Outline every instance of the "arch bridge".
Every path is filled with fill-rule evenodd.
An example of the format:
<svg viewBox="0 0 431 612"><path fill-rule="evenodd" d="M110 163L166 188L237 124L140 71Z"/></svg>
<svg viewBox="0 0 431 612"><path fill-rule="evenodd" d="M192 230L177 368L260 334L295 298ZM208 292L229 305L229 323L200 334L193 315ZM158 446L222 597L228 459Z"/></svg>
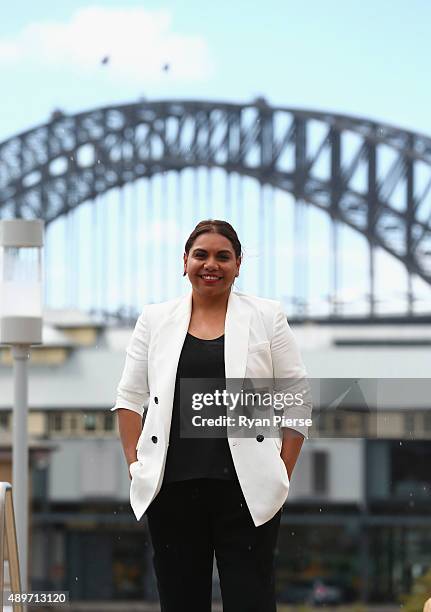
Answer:
<svg viewBox="0 0 431 612"><path fill-rule="evenodd" d="M229 175L234 173L293 196L295 202L324 211L334 228L332 245L333 253L332 288L335 296L339 288L336 228L341 225L349 227L362 235L367 245L368 295L369 315L376 315L375 249L379 248L401 263L408 278L406 297L407 312L413 316L415 298L412 280L415 276L431 286L431 139L423 135L367 119L326 112L293 108L272 107L262 98L248 104L185 100L145 101L101 108L70 115L56 110L48 123L14 136L0 144L0 217L42 218L48 226L86 202L94 200L111 190L139 180L170 172L179 173L188 168L221 169ZM335 299L333 314L337 314Z"/></svg>

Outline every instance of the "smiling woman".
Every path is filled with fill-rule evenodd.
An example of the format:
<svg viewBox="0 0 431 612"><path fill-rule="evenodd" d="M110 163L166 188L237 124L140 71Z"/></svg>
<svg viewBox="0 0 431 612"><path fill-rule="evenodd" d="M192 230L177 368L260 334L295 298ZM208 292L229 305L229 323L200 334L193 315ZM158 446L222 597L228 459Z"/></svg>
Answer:
<svg viewBox="0 0 431 612"><path fill-rule="evenodd" d="M131 504L138 521L146 511L154 553L154 564L163 612L210 612L214 553L217 561L224 609L229 611L276 612L274 558L283 504L289 491L290 477L308 429L302 422L310 416L311 406L285 406L286 416L296 417L302 423L278 432L276 441L268 435L264 419L255 419L252 427L246 426L241 433L226 420L226 405L215 402L205 413L207 427L194 426L193 435L185 436L194 393L218 395L232 388L232 381L256 379L282 380L305 377L305 370L294 338L279 302L233 291L234 280L239 275L242 259L241 244L233 227L225 221L205 220L198 224L186 242L183 258L184 270L192 286L191 294L165 303L147 305L139 318L127 350L126 362L113 411L118 408L120 433L132 480L130 494ZM143 429L140 422L145 402L148 407Z"/></svg>

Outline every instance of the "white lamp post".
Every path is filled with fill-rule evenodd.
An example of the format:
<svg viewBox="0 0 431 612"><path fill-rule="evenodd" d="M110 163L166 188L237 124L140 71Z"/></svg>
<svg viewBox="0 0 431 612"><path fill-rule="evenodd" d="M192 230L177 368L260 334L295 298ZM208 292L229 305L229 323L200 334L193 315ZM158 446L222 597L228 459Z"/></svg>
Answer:
<svg viewBox="0 0 431 612"><path fill-rule="evenodd" d="M28 403L27 363L30 355L30 345L42 344L43 248L44 221L40 220L11 219L0 221L0 344L10 345L13 357L14 373L14 389L12 467L13 498L15 514L22 590L28 591L27 572L28 503L28 476L29 464L27 419Z"/></svg>

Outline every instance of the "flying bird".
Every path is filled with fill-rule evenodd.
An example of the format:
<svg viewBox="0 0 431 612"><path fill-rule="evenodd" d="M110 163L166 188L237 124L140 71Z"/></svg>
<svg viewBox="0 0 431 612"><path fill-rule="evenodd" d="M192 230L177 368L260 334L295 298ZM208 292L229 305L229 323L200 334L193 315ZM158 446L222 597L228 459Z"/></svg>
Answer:
<svg viewBox="0 0 431 612"><path fill-rule="evenodd" d="M102 58L101 63L102 65L106 65L108 64L110 60L110 56L108 55L107 55Z"/></svg>

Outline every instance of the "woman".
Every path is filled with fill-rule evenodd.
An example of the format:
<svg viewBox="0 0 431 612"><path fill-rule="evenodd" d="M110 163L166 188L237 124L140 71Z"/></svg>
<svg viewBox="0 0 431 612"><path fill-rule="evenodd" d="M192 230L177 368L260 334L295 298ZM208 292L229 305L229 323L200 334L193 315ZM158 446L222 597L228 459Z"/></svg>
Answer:
<svg viewBox="0 0 431 612"><path fill-rule="evenodd" d="M126 361L114 410L118 409L119 431L131 478L130 499L137 520L146 512L154 553L154 561L162 612L210 612L214 552L218 568L224 612L275 612L274 555L283 504L287 496L291 475L308 428L301 419L309 418L312 409L307 402L297 405L290 402L283 408L283 415L296 420L292 427L279 428L277 437L262 434L266 428L258 423L245 432L223 424L215 437L181 437L184 425L190 426L191 393L199 388L199 397L229 388L238 391L244 379L271 379L276 389L286 389L287 380L300 380L303 388L306 374L293 336L279 302L231 291L234 281L239 275L242 258L241 245L233 227L225 221L205 220L198 224L186 242L184 257L184 275L188 275L193 290L187 296L145 307L137 322L126 352ZM213 404L206 414L222 416L234 411ZM195 379L195 387L183 386L189 379ZM144 405L148 405L143 427L141 423Z"/></svg>

